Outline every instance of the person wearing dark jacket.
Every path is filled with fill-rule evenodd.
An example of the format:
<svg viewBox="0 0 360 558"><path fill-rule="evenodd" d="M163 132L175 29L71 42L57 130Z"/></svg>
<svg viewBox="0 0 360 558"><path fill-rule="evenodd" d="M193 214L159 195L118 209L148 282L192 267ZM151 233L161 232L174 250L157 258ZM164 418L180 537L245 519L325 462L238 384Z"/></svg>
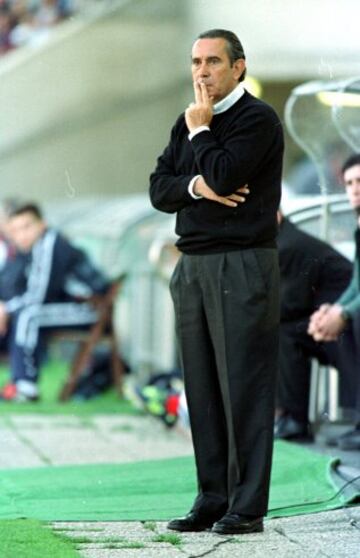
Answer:
<svg viewBox="0 0 360 558"><path fill-rule="evenodd" d="M8 224L9 235L18 252L17 257L9 262L2 274L2 293L6 293L5 299L0 302L0 334L6 342L10 360L11 383L3 388L0 397L4 400L33 401L38 399L38 378L44 339L43 330L51 327L88 325L97 321L97 312L89 303L76 301L69 293L69 286L74 285L74 279L79 284L87 287L88 293L104 293L109 287L109 282L91 263L83 252L69 243L67 239L55 230L48 227L42 216L39 208L33 204L26 204L15 209L9 217ZM7 276L13 280L6 281Z"/></svg>
<svg viewBox="0 0 360 558"><path fill-rule="evenodd" d="M325 302L334 302L348 285L352 272L352 263L325 242L308 234L278 213L280 225L278 240L280 271L280 362L277 401L277 416L275 424L275 438L296 439L311 435L308 423L308 415L311 363L313 357L323 364L331 365L339 369L341 381L341 401L344 406L351 406L351 396L348 392L347 383L351 370L341 343L317 343L307 332L310 316Z"/></svg>
<svg viewBox="0 0 360 558"><path fill-rule="evenodd" d="M153 206L163 212L176 213L177 246L182 253L171 280L170 286L175 308L176 325L197 468L198 493L191 510L185 517L171 520L167 528L179 531L199 531L212 528L212 532L226 534L263 531L263 517L267 511L272 452L275 392L278 356L279 297L276 213L280 198L283 146L281 122L272 108L246 91L241 84L245 74L245 55L237 35L225 30L212 30L200 35L192 50L192 72L195 100L177 120L172 130L170 141L150 178L150 195Z"/></svg>
<svg viewBox="0 0 360 558"><path fill-rule="evenodd" d="M335 302L326 301L311 317L308 331L315 341L327 343L338 340L342 342L348 360L351 364L353 373L351 377L352 383L353 404L355 409L354 418L354 427L331 442L336 444L343 450L360 450L360 227L360 152L350 156L344 163L342 167L342 174L348 200L357 217L357 227L355 231L355 242L356 252L353 273L350 283Z"/></svg>

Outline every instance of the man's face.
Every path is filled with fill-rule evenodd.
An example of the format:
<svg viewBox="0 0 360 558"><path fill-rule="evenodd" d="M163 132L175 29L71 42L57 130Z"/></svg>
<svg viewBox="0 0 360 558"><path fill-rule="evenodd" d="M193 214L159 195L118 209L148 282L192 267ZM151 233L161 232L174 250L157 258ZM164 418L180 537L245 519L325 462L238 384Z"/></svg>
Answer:
<svg viewBox="0 0 360 558"><path fill-rule="evenodd" d="M29 252L45 230L46 226L44 222L31 213L29 212L9 218L7 230L10 239L21 252Z"/></svg>
<svg viewBox="0 0 360 558"><path fill-rule="evenodd" d="M236 60L232 67L231 65L228 53L226 40L222 38L217 38L211 39L206 38L199 39L194 43L192 51L192 75L193 81L201 81L205 83L209 96L214 103L218 102L225 97L238 85L238 81L245 68L245 61L242 59Z"/></svg>
<svg viewBox="0 0 360 558"><path fill-rule="evenodd" d="M350 204L353 209L360 209L360 164L354 166L349 168L345 171L343 176L347 194Z"/></svg>

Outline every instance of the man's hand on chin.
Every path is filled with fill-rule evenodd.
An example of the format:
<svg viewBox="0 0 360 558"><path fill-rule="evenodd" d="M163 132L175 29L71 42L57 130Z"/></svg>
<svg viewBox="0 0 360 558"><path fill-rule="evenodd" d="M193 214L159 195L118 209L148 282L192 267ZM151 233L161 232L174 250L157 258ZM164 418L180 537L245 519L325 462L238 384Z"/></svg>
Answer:
<svg viewBox="0 0 360 558"><path fill-rule="evenodd" d="M185 119L189 132L190 132L201 126L209 126L213 116L213 105L212 100L209 96L207 91L206 86L203 82L194 82L195 103L191 103L185 112Z"/></svg>

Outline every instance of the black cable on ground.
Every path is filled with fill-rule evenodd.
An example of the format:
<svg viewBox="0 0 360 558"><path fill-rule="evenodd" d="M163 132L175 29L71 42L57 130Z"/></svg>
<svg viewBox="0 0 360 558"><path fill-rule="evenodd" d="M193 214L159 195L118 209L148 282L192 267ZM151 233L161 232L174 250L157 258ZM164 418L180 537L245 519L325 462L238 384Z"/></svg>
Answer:
<svg viewBox="0 0 360 558"><path fill-rule="evenodd" d="M296 504L274 508L269 509L270 512L279 511L286 509L292 508L312 506L320 504L325 504L330 502L338 497L346 488L360 479L360 475L359 475L348 481L331 497L327 499L314 502L310 502L302 504ZM345 503L338 509L349 507L351 506Z"/></svg>

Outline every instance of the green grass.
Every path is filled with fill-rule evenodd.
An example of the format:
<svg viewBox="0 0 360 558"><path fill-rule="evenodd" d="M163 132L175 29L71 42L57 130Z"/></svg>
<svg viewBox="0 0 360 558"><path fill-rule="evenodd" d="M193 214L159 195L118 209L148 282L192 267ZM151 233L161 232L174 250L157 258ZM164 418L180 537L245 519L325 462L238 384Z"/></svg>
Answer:
<svg viewBox="0 0 360 558"><path fill-rule="evenodd" d="M163 542L168 543L175 546L181 546L182 542L182 540L180 536L176 534L159 534L152 538L152 542L156 542L159 543Z"/></svg>
<svg viewBox="0 0 360 558"><path fill-rule="evenodd" d="M0 554L1 558L43 558L47 557L56 558L80 558L80 554L77 551L74 544L71 540L60 534L52 532L48 526L36 520L2 520L0 523Z"/></svg>
<svg viewBox="0 0 360 558"><path fill-rule="evenodd" d="M24 403L0 402L0 412L2 415L7 414L27 414L31 413L48 414L57 414L83 416L85 421L87 416L98 413L115 414L138 414L140 413L128 400L120 398L116 392L112 389L94 398L87 401L81 401L72 399L66 402L58 402L58 396L68 374L68 364L64 362L54 361L48 363L43 369L41 375L39 384L41 400L35 403ZM4 367L0 367L0 387L9 381L9 371Z"/></svg>
<svg viewBox="0 0 360 558"><path fill-rule="evenodd" d="M128 543L129 541L123 537L121 536L106 536L104 537L100 537L95 540L103 543Z"/></svg>
<svg viewBox="0 0 360 558"><path fill-rule="evenodd" d="M123 537L109 536L91 538L83 535L75 536L65 536L64 532L72 532L76 530L72 528L56 529L53 531L49 525L36 520L26 519L20 519L16 520L0 520L0 558L80 558L81 554L77 551L83 544L97 544L98 548L107 549L141 549L146 547L141 541L130 541Z"/></svg>
<svg viewBox="0 0 360 558"><path fill-rule="evenodd" d="M96 532L103 532L104 530L103 528L89 527L64 527L58 528L60 527L55 527L55 531L58 532L62 533L81 532L91 532L89 533Z"/></svg>
<svg viewBox="0 0 360 558"><path fill-rule="evenodd" d="M93 542L94 542L92 538L82 535L77 535L79 536L71 536L71 541L77 545L82 544L90 544Z"/></svg>
<svg viewBox="0 0 360 558"><path fill-rule="evenodd" d="M143 526L144 528L153 532L155 532L157 527L156 524L156 522L152 521L145 521L143 524Z"/></svg>
<svg viewBox="0 0 360 558"><path fill-rule="evenodd" d="M144 544L138 541L130 541L125 538L121 536L108 536L92 538L82 535L76 536L71 536L71 540L76 546L76 548L81 548L81 545L96 544L99 548L108 549L130 549L145 548Z"/></svg>
<svg viewBox="0 0 360 558"><path fill-rule="evenodd" d="M120 544L114 543L110 543L107 545L105 545L101 548L106 549L142 549L146 547L143 543L135 541L127 541L129 542L118 543Z"/></svg>

